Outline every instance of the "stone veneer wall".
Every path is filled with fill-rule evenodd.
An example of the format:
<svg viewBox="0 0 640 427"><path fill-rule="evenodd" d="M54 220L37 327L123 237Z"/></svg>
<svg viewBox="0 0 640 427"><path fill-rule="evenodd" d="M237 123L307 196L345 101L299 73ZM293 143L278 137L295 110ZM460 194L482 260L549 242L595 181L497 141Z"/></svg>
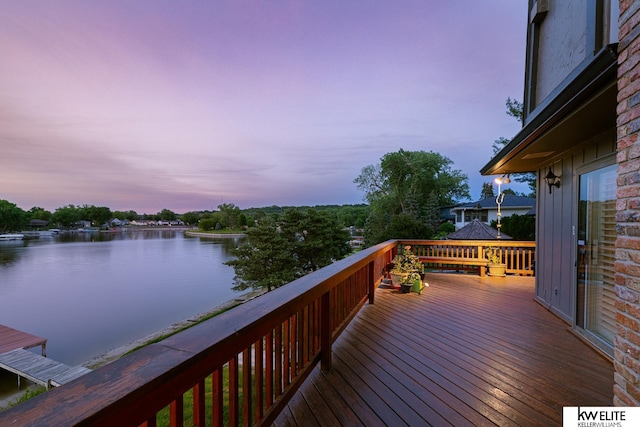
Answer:
<svg viewBox="0 0 640 427"><path fill-rule="evenodd" d="M640 131L640 0L621 0L620 5L618 66L617 147L618 177L617 182L617 212L616 216L617 228L615 275L617 300L616 304L617 332L614 345L615 382L614 387L614 404L618 406L640 406L640 142L638 138Z"/></svg>

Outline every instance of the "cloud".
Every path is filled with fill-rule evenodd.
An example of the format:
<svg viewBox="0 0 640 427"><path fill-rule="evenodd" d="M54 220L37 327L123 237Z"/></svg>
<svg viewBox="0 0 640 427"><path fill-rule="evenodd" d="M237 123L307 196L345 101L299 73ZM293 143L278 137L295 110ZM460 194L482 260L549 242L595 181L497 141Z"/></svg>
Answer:
<svg viewBox="0 0 640 427"><path fill-rule="evenodd" d="M504 101L522 92L526 5L506 0L477 5L466 2L363 2L276 3L244 2L212 3L132 2L114 0L106 3L45 2L31 8L27 2L8 3L0 16L0 42L6 55L0 57L0 196L27 208L37 204L52 209L69 203L102 205L151 212L165 208L180 211L210 208L222 199L240 205L361 202L361 196L352 181L365 166L398 149L436 151L450 158L471 177L481 168L495 138L514 135L519 125L504 114Z"/></svg>

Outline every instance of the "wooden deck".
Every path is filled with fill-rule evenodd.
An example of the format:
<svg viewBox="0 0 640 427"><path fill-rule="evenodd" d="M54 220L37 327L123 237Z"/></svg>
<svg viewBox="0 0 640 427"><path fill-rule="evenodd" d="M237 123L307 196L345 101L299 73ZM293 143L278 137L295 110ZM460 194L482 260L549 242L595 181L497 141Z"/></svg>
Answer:
<svg viewBox="0 0 640 427"><path fill-rule="evenodd" d="M43 338L21 331L0 324L0 354L14 350L24 348L26 349L38 346L42 346L42 355L46 357L46 345L47 339Z"/></svg>
<svg viewBox="0 0 640 427"><path fill-rule="evenodd" d="M334 344L332 371L326 372L315 369L276 421L277 426L346 425L350 426L407 425L463 426L506 425L545 426L562 425L562 406L610 406L613 399L613 365L569 332L566 324L534 301L534 279L529 277L485 278L470 275L429 273L426 279L431 286L420 294L401 294L388 289L377 289L374 305L366 305Z"/></svg>

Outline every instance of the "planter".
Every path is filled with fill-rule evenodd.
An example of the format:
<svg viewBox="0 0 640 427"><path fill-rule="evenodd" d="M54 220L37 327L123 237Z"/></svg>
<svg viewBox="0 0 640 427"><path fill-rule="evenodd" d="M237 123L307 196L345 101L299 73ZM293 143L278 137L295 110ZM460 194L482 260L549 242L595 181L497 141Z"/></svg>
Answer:
<svg viewBox="0 0 640 427"><path fill-rule="evenodd" d="M506 265L504 264L488 264L488 275L492 277L505 277L506 275Z"/></svg>
<svg viewBox="0 0 640 427"><path fill-rule="evenodd" d="M412 289L413 285L414 284L408 283L406 284L401 284L400 287L400 293L410 293Z"/></svg>
<svg viewBox="0 0 640 427"><path fill-rule="evenodd" d="M401 284L404 280L409 274L410 273L397 273L391 272L390 275L392 280L392 284L396 287L401 285Z"/></svg>

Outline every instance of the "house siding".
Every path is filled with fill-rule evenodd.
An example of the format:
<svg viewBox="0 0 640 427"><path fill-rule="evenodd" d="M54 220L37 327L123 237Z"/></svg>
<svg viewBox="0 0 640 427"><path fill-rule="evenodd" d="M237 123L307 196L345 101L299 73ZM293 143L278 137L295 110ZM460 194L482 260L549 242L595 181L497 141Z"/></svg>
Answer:
<svg viewBox="0 0 640 427"><path fill-rule="evenodd" d="M637 138L640 127L640 73L640 1L620 1L618 83L617 157L618 165L616 217L617 227L615 275L617 301L616 306L617 333L614 342L614 363L615 369L614 404L622 406L640 406L640 224L640 143Z"/></svg>
<svg viewBox="0 0 640 427"><path fill-rule="evenodd" d="M581 1L579 2L550 2L548 13L539 25L539 44L537 54L537 98L534 104L538 105L557 88L566 77L582 63L586 56L587 10L587 2Z"/></svg>
<svg viewBox="0 0 640 427"><path fill-rule="evenodd" d="M539 186L538 191L537 236L536 299L567 322L573 324L575 320L576 305L576 259L577 243L576 231L578 216L577 210L579 175L592 164L608 160L613 164L615 149L615 128L608 132L585 142L569 155L550 164L555 174L560 176L561 184L559 189L554 187L551 195L543 179L548 171L548 166L537 171Z"/></svg>

